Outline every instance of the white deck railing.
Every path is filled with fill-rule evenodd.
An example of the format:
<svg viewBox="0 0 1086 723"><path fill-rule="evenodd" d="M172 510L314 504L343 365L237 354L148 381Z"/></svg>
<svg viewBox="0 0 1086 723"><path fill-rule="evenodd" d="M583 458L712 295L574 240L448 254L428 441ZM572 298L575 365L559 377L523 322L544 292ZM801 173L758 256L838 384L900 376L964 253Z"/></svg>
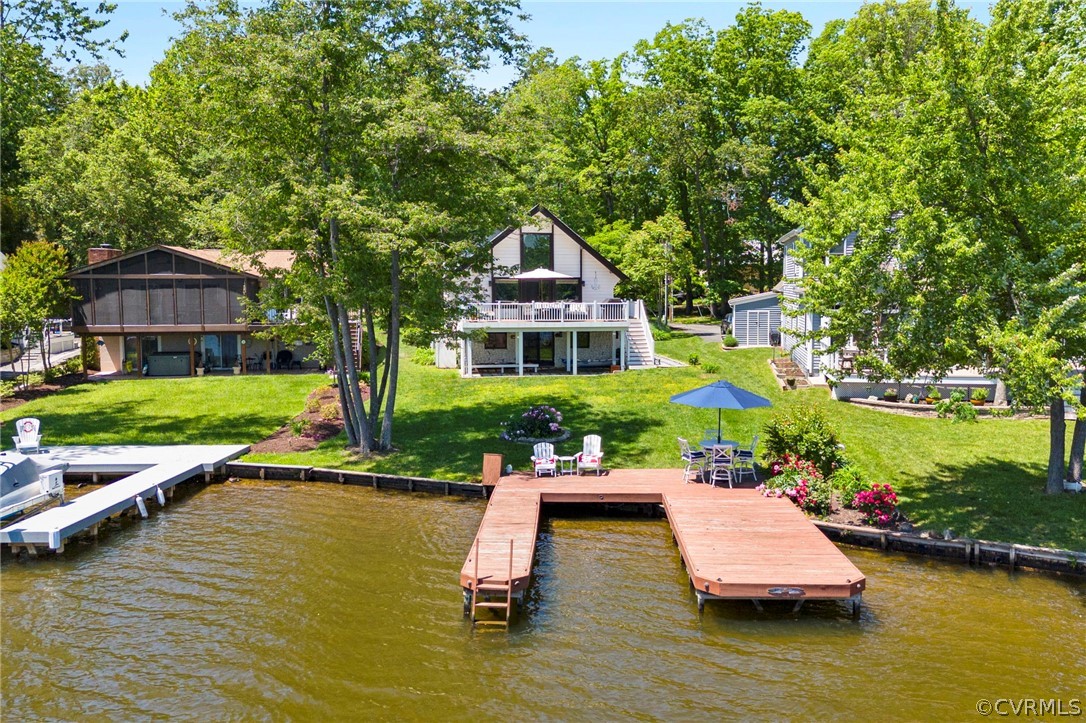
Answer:
<svg viewBox="0 0 1086 723"><path fill-rule="evenodd" d="M637 318L639 305L635 302L619 301L615 302L532 302L528 303L506 302L482 303L470 310L465 320L471 322L557 323L595 321L616 322Z"/></svg>

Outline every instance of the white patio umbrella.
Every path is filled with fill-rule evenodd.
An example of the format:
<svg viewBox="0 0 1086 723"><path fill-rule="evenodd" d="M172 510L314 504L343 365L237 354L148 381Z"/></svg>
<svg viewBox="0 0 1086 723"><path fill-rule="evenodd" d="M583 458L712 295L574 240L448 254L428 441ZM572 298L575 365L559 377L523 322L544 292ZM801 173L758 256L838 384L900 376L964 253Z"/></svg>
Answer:
<svg viewBox="0 0 1086 723"><path fill-rule="evenodd" d="M510 278L519 280L538 281L555 280L575 280L575 277L551 270L540 268L534 270L517 274Z"/></svg>

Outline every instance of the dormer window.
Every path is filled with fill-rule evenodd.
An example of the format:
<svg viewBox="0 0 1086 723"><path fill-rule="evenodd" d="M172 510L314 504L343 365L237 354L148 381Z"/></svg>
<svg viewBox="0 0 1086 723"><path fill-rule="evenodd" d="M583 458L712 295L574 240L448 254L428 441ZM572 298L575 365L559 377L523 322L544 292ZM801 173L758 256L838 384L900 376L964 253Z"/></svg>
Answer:
<svg viewBox="0 0 1086 723"><path fill-rule="evenodd" d="M521 249L521 273L538 269L544 269L553 270L554 255L553 250L553 235L549 233L536 233L522 233L521 238L522 242Z"/></svg>

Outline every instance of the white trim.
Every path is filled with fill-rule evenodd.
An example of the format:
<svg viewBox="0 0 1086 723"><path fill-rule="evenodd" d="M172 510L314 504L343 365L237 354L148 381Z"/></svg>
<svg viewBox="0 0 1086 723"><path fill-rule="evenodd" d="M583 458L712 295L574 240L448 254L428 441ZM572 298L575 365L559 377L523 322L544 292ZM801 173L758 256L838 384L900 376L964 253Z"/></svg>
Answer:
<svg viewBox="0 0 1086 723"><path fill-rule="evenodd" d="M741 304L773 297L774 298L779 296L778 292L770 290L770 291L744 296L730 298L728 302L733 308L737 303Z"/></svg>

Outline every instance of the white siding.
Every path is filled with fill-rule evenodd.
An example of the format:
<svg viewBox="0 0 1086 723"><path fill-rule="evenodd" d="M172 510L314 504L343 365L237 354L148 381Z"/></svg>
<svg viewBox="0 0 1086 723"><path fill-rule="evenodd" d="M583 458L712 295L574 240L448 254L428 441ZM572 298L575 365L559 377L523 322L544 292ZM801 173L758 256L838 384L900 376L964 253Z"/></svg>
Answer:
<svg viewBox="0 0 1086 723"><path fill-rule="evenodd" d="M492 255L495 266L515 267L519 267L520 261L520 231L514 231L493 247Z"/></svg>
<svg viewBox="0 0 1086 723"><path fill-rule="evenodd" d="M732 332L741 346L766 346L770 344L771 334L779 330L782 321L779 303L775 297L734 304Z"/></svg>
<svg viewBox="0 0 1086 723"><path fill-rule="evenodd" d="M554 271L576 277L580 277L581 271L580 257L581 253L581 247L576 241L567 235L556 225L553 229L554 259Z"/></svg>
<svg viewBox="0 0 1086 723"><path fill-rule="evenodd" d="M584 251L583 256L582 278L584 282L582 289L583 298L584 302L603 301L614 297L615 293L614 289L619 280L617 276L589 253Z"/></svg>

